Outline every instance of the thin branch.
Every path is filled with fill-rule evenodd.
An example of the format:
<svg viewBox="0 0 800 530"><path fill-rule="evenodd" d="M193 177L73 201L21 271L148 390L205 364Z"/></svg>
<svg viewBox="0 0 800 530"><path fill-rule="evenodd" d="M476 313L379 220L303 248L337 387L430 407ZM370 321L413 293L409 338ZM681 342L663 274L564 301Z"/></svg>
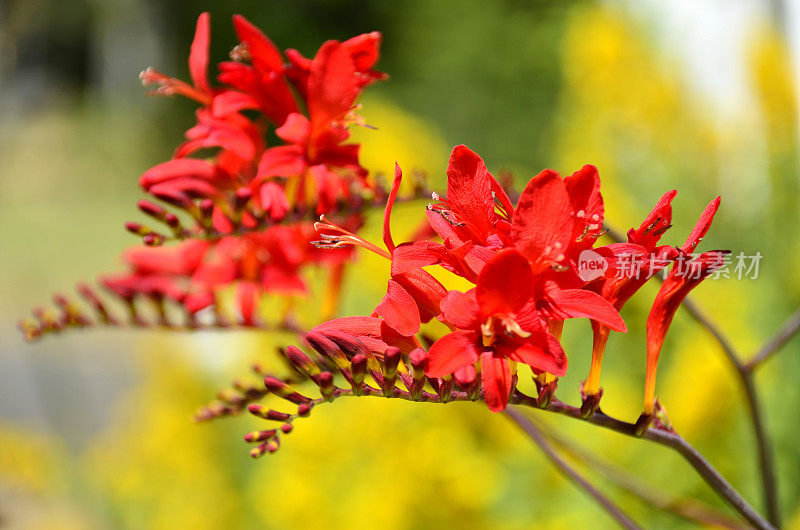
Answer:
<svg viewBox="0 0 800 530"><path fill-rule="evenodd" d="M640 438L674 449L691 465L712 489L747 521L759 530L772 530L776 528L753 508L709 462L693 447L677 433L650 428L641 436L636 435L637 427L634 423L630 423L608 416L599 411L587 418L583 417L580 408L571 406L554 399L549 408L545 409L540 408L538 400L515 390L510 397L509 404L525 406L566 416L589 423L635 438ZM411 401L420 401L434 403L447 403L453 401L474 401L465 391L454 391L444 399L434 394L423 392L420 398L413 398L410 392L395 388L390 397ZM337 388L326 398L319 398L309 402L309 406L314 406L343 397L356 395L351 389ZM367 396L386 397L383 390L364 385L359 395Z"/></svg>
<svg viewBox="0 0 800 530"><path fill-rule="evenodd" d="M641 527L636 523L612 501L601 492L574 468L561 457L535 424L517 410L507 409L504 414L517 424L539 447L563 475L575 483L593 497L601 507L623 527L629 529L640 529Z"/></svg>
<svg viewBox="0 0 800 530"><path fill-rule="evenodd" d="M778 503L777 484L772 447L766 430L757 390L752 379L752 373L743 362L729 339L713 321L688 296L682 304L692 317L700 324L707 329L718 343L737 373L742 384L756 442L763 496L763 500L769 520L776 526L780 526L780 512ZM626 241L624 237L618 232L609 228L607 233L610 238L618 242ZM778 342L777 347L782 346L783 342ZM658 280L664 280L657 275ZM791 330L792 334L797 330Z"/></svg>
<svg viewBox="0 0 800 530"><path fill-rule="evenodd" d="M570 440L538 425L543 434L552 441L567 455L600 473L610 481L631 494L659 509L669 511L687 520L735 530L740 530L744 528L739 521L726 515L703 503L692 499L678 499L656 489L651 485L641 480L635 475L620 467L614 465L604 460L595 454L575 444Z"/></svg>
<svg viewBox="0 0 800 530"><path fill-rule="evenodd" d="M754 355L752 359L745 364L744 368L747 372L751 373L763 363L780 350L800 330L800 309L785 320L780 329L771 340Z"/></svg>

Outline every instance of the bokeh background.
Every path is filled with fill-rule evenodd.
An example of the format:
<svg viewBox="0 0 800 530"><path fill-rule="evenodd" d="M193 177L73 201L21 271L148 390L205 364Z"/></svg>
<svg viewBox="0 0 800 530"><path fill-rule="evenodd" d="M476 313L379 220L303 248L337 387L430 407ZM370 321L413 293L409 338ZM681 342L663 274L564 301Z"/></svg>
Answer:
<svg viewBox="0 0 800 530"><path fill-rule="evenodd" d="M555 469L504 417L470 405L429 406L369 399L336 402L300 422L276 455L252 462L240 436L259 425L248 417L197 426L190 415L252 362L272 363L276 338L253 333L72 332L31 345L23 343L14 323L55 292L119 267L118 251L137 242L121 225L137 218L138 175L169 156L192 121L193 104L182 100L146 98L136 76L147 65L183 78L196 15L204 9L212 13L212 59L223 60L234 41L229 15L244 13L278 44L311 54L323 41L380 29L385 38L380 66L392 79L368 90L362 115L378 130L357 130L367 167L387 173L394 162L427 171L440 188L450 147L463 142L484 156L492 171L512 170L519 184L546 166L568 174L588 162L600 167L609 221L621 229L638 224L664 190L679 189L670 241L680 244L704 206L719 193L724 203L704 247L763 254L758 279L706 281L695 296L746 355L756 350L800 302L797 85L800 78L800 3L789 0L571 1L517 0L278 1L0 0L0 525L16 528L303 528L358 527L405 528L612 528L613 522ZM658 392L677 430L700 449L756 506L760 506L753 440L737 381L716 343L684 313L678 313L663 354ZM767 423L776 449L781 504L788 527L800 528L800 358L796 341L759 372ZM720 506L712 491L677 457L663 449L542 413L535 416L547 427L667 491ZM644 320L656 286L648 286L622 312L632 332L611 337L603 377L605 411L632 420L638 415L644 371ZM366 256L349 273L343 312L360 315L374 307L385 285L380 267ZM559 388L559 399L578 404L578 385L589 369L589 325L575 320L564 329L571 370ZM648 528L689 528L690 523L650 508L592 474L605 491ZM421 217L425 203L402 205L396 222L398 233Z"/></svg>

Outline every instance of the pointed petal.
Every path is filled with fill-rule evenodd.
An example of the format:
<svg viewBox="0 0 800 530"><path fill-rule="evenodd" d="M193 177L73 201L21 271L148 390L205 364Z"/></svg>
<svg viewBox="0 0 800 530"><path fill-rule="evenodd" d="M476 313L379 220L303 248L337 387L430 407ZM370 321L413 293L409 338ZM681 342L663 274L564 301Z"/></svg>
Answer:
<svg viewBox="0 0 800 530"><path fill-rule="evenodd" d="M397 161L395 164L395 175L391 189L384 212L383 229L383 240L385 245L390 252L394 252L395 246L392 238L390 224L391 213L393 208L394 203L398 194L400 185L402 180L402 171Z"/></svg>
<svg viewBox="0 0 800 530"><path fill-rule="evenodd" d="M179 178L187 178L209 180L213 179L215 175L215 169L212 164L204 160L182 158L170 160L157 165L145 172L140 178L140 186L147 190L155 184L166 181Z"/></svg>
<svg viewBox="0 0 800 530"><path fill-rule="evenodd" d="M405 273L418 268L439 263L446 253L446 249L440 244L429 241L419 241L411 243L403 243L397 246L392 253L392 267L391 272L393 276Z"/></svg>
<svg viewBox="0 0 800 530"><path fill-rule="evenodd" d="M446 295L447 291L444 286L429 273L421 269L415 269L402 274L394 276L393 279L398 283L413 297L417 304L419 309L422 322L427 322L441 313L440 305L443 297Z"/></svg>
<svg viewBox="0 0 800 530"><path fill-rule="evenodd" d="M617 332L626 332L627 329L623 320L612 304L596 293L581 289L553 289L547 292L547 307L551 318L563 320L569 318L590 318L606 325Z"/></svg>
<svg viewBox="0 0 800 530"><path fill-rule="evenodd" d="M242 281L237 285L236 298L237 306L241 315L245 325L253 325L258 298L260 290L256 283L247 281Z"/></svg>
<svg viewBox="0 0 800 530"><path fill-rule="evenodd" d="M235 90L227 90L214 96L211 106L212 115L217 118L227 116L243 110L258 109L260 104L250 95Z"/></svg>
<svg viewBox="0 0 800 530"><path fill-rule="evenodd" d="M479 308L475 298L474 291L466 294L459 291L449 291L444 297L441 302L441 308L443 316L446 322L462 330L476 330L480 325L480 319Z"/></svg>
<svg viewBox="0 0 800 530"><path fill-rule="evenodd" d="M454 148L451 154L447 171L447 204L463 221L468 223L475 228L477 235L485 239L491 231L492 225L491 221L494 210L494 202L491 191L493 178L488 171L482 158L463 144Z"/></svg>
<svg viewBox="0 0 800 530"><path fill-rule="evenodd" d="M573 232L573 242L583 235L582 244L583 249L591 247L596 237L603 230L604 208L602 196L600 192L601 184L597 168L592 165L585 165L582 169L565 178L564 182L568 193L574 214L575 226Z"/></svg>
<svg viewBox="0 0 800 530"><path fill-rule="evenodd" d="M246 44L251 58L252 64L260 70L267 72L281 72L283 67L283 59L279 50L262 31L252 24L244 17L240 15L233 15L233 22L234 28L240 41Z"/></svg>
<svg viewBox="0 0 800 530"><path fill-rule="evenodd" d="M482 385L485 400L489 408L493 412L500 412L506 408L511 390L512 380L510 368L508 361L501 357L495 357L492 352L488 351L480 354Z"/></svg>
<svg viewBox="0 0 800 530"><path fill-rule="evenodd" d="M356 337L374 353L383 354L389 345L400 348L403 352L407 353L415 349L418 345L411 339L401 336L386 326L385 322L379 318L358 316L356 317L346 317L328 321L315 327L311 331L325 335L329 333L344 333Z"/></svg>
<svg viewBox="0 0 800 530"><path fill-rule="evenodd" d="M671 203L677 194L676 190L671 190L663 195L658 201L650 213L638 229L631 229L628 233L628 240L629 242L641 245L648 249L653 249L658 242L662 234L668 229L671 224L672 216L672 210Z"/></svg>
<svg viewBox="0 0 800 530"><path fill-rule="evenodd" d="M498 253L486 262L478 278L476 289L476 299L482 315L486 317L496 314L502 314L515 313L521 309L531 297L531 289L533 281L533 275L530 264L526 258L515 249L509 248Z"/></svg>
<svg viewBox="0 0 800 530"><path fill-rule="evenodd" d="M457 331L446 335L434 342L429 351L428 364L425 374L429 377L442 377L451 374L466 365L475 363L478 359L479 355L476 342L477 338L475 334L461 331Z"/></svg>
<svg viewBox="0 0 800 530"><path fill-rule="evenodd" d="M209 47L210 43L210 15L206 12L202 12L198 18L194 38L191 46L189 58L189 65L190 75L195 86L207 94L211 92L208 81Z"/></svg>
<svg viewBox="0 0 800 530"><path fill-rule="evenodd" d="M322 45L312 62L312 68L308 83L308 109L312 124L312 138L318 138L321 134L326 133L332 122L343 119L346 113L350 111L359 93L359 89L357 85L353 61L348 52L336 41L327 41Z"/></svg>
<svg viewBox="0 0 800 530"><path fill-rule="evenodd" d="M289 115L283 125L274 131L278 137L290 143L304 145L307 143L310 133L310 123L308 119L300 113L294 112Z"/></svg>
<svg viewBox="0 0 800 530"><path fill-rule="evenodd" d="M545 170L531 180L521 194L512 224L511 236L516 246L534 265L535 272L545 269L555 262L570 246L573 230L572 209L566 187L557 173L551 170Z"/></svg>
<svg viewBox="0 0 800 530"><path fill-rule="evenodd" d="M541 372L547 372L560 377L566 374L568 363L566 355L558 340L549 333L542 331L521 343L507 352L503 352L508 359L526 364Z"/></svg>
<svg viewBox="0 0 800 530"><path fill-rule="evenodd" d="M382 317L388 325L399 333L404 336L411 336L416 334L420 328L420 315L416 302L411 296L400 284L395 281L390 279L388 282L387 293L375 310L375 313Z"/></svg>
<svg viewBox="0 0 800 530"><path fill-rule="evenodd" d="M304 172L307 167L307 164L301 147L293 145L285 145L268 148L263 154L258 165L257 178L264 178L276 176L287 177L298 175Z"/></svg>
<svg viewBox="0 0 800 530"><path fill-rule="evenodd" d="M684 245L681 249L687 253L692 253L708 231L721 202L721 197L716 197L705 209L691 232Z"/></svg>

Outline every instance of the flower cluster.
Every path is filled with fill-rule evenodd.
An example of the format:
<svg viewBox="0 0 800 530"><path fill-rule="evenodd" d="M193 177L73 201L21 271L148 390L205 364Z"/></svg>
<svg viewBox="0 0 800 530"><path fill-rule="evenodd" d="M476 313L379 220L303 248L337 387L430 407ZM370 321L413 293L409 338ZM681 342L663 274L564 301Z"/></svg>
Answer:
<svg viewBox="0 0 800 530"><path fill-rule="evenodd" d="M435 195L425 211L428 225L409 241L397 244L391 232L391 216L403 178L398 165L390 192L382 190L359 163L359 145L347 142L351 123L360 124L357 101L364 88L386 76L374 69L379 56L380 33L324 43L312 59L292 49L282 53L267 37L240 15L232 19L239 41L228 60L219 64L216 86L209 79L209 16L199 17L189 59L190 83L147 69L141 75L145 84L156 85L155 94L179 94L199 103L195 122L171 159L144 172L139 183L153 200L140 200L139 209L168 230L169 236L134 222L126 226L147 244L124 253L128 272L101 277L101 284L127 307L132 322L146 326L138 300L153 301L158 325L173 326L165 302L170 300L183 310L187 327L198 326L197 313L209 309L217 327L233 324L269 329L258 316L258 304L264 294L291 295L307 292L302 269L311 265L330 267L330 294L337 296L344 266L361 246L391 261L386 293L370 315L331 319L302 334L308 355L294 346L282 351L293 373L285 378L262 373L264 386L238 384L197 415L199 420L237 413L247 406L256 416L283 421L282 433L290 432L292 419L309 414L312 405L344 395L381 395L418 401L483 400L493 413L522 401L550 408L559 379L568 371L568 356L560 342L565 319L589 318L594 337L590 372L582 388L584 417L594 415L601 399L600 370L610 331L628 331L619 310L655 274L670 267L647 318L647 362L642 427L649 425L656 411L655 376L659 354L672 318L688 292L725 263L728 250L693 254L709 229L721 199L710 202L682 247L659 243L671 224L674 190L664 194L640 226L629 231L626 240L603 245L605 212L598 170L589 164L567 177L546 169L530 180L514 202L478 155L462 144L453 149L448 165L446 195ZM57 313L39 310L21 326L29 338L66 327L119 322L93 289L82 285L78 291L94 310L94 320L64 296L56 296ZM366 207L384 203L383 248L358 236ZM271 430L248 434L247 441L260 443L253 456L275 451L280 432ZM253 402L273 393L299 406L296 414L271 411ZM538 394L531 398L517 388L519 363L531 368ZM320 398L310 398L290 387L308 380L319 388ZM226 293L233 293L234 318L221 311ZM445 276L456 277L467 289L449 289ZM580 266L589 259L603 261L586 275ZM284 314L282 329L302 330ZM618 274L624 264L636 268L637 275Z"/></svg>
<svg viewBox="0 0 800 530"><path fill-rule="evenodd" d="M530 180L515 205L475 152L458 145L450 156L446 197L435 196L427 211L430 226L440 241L421 240L395 245L390 230L391 209L401 178L399 167L385 212L383 238L387 251L378 252L392 261L387 293L370 317L355 321L346 318L325 323L325 329L339 329L359 338L372 335L376 329L389 330L392 337L403 337L404 345L386 339L379 348L394 347L409 355L409 339L420 349L420 325L436 318L450 331L437 339L424 352L426 377L452 379L465 392L480 379L483 398L492 412L504 410L514 387L517 362L531 367L542 392L553 392L556 378L565 375L569 361L559 341L565 319L589 318L595 331L593 370L584 392L592 413L597 405L600 362L609 331L627 331L618 309L661 268L677 261L658 294L648 321L648 360L645 414L653 413L655 367L664 336L674 314L686 294L723 263L727 251L710 251L686 261L707 231L720 202L718 197L707 207L683 247L658 246L659 239L670 226L672 192L666 194L639 228L630 230L627 242L596 246L603 231L604 210L597 168L588 165L564 178L547 169ZM611 265L602 275L587 283L578 273L578 259L588 251L604 257ZM425 267L437 265L474 285L465 292L447 289ZM636 278L618 277L614 269L623 256L645 269L651 263L661 263ZM375 250L375 245L350 237L341 242ZM336 225L320 222L317 227L332 231Z"/></svg>
<svg viewBox="0 0 800 530"><path fill-rule="evenodd" d="M309 243L319 237L313 226L314 216L329 213L354 232L363 224L363 209L375 201L383 201L385 194L359 163L359 144L347 143L350 123L360 124L357 101L363 89L387 76L373 68L379 57L380 33L373 32L342 41L326 41L311 60L291 48L283 54L264 34L240 15L232 18L239 41L230 54L232 59L218 64L217 86L209 80L210 18L205 12L198 19L188 63L191 83L169 77L149 67L140 75L144 85L157 85L152 94L183 96L197 102L196 123L185 134L187 140L177 147L172 158L146 171L138 181L143 189L163 206L146 199L139 202L139 210L164 227L168 235L136 222L126 223L127 230L141 237L147 246L129 249L122 257L128 272L100 277L100 282L113 297L123 301L133 323L145 324L136 302L141 299L155 303L159 325L171 324L163 303L170 300L181 307L190 326L196 324L195 314L206 308L214 308L216 325L232 322L248 326L257 325L256 309L262 294L291 295L308 293L302 270L311 265L331 268L331 297L338 293L343 266L352 256L351 250L321 251ZM30 339L67 326L87 326L92 320L64 296L57 296L58 311L38 310L20 325ZM92 305L99 322L116 322L98 295L85 285L78 291ZM226 319L220 313L220 297L231 288L235 291L235 315ZM277 138L277 145L267 145L267 138ZM192 222L185 227L186 213Z"/></svg>
<svg viewBox="0 0 800 530"><path fill-rule="evenodd" d="M583 387L582 416L594 415L602 395L598 378L608 333L627 330L618 310L659 270L672 266L657 295L647 321L647 365L644 406L638 427L643 430L653 421L656 410L655 375L659 353L673 316L688 292L723 264L728 251L710 251L690 258L710 226L721 200L711 201L682 247L658 244L671 225L671 202L677 193L666 193L639 227L629 230L627 241L599 246L598 241L604 233L604 209L597 169L589 164L566 178L547 169L530 180L514 204L477 154L464 146L455 147L448 166L446 196L435 195L426 209L432 237L396 244L391 232L391 213L403 175L398 167L384 213L383 249L326 220L317 223L325 247L360 246L392 261L386 294L370 316L351 316L325 322L304 335L308 354L293 346L282 352L292 370L290 377L266 376L264 386L236 384L196 416L200 420L235 414L246 408L257 417L285 422L282 428L250 433L245 441L259 444L252 452L254 458L277 449L280 436L289 432L293 421L310 413L312 406L344 396L372 395L439 403L457 400L483 400L492 412L503 411L510 402L552 407L558 378L566 373L569 361L559 339L565 319L589 318L594 334L592 370ZM590 279L579 273L580 262L587 253L602 257L609 267ZM531 367L539 395L528 396L517 387L519 362ZM255 402L272 393L299 406L297 412L277 412ZM449 290L432 272L435 266L472 284L466 291ZM634 277L616 274L620 263L631 261L644 272ZM305 395L291 385L312 381L321 395L317 398ZM442 323L448 332L431 337L431 320Z"/></svg>

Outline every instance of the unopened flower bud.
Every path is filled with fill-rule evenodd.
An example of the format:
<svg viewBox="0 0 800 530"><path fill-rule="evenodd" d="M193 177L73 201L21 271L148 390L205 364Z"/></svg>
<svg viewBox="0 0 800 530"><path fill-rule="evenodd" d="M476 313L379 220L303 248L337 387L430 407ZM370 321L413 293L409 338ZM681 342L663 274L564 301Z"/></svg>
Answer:
<svg viewBox="0 0 800 530"><path fill-rule="evenodd" d="M310 398L292 390L286 383L274 377L269 376L265 378L264 384L267 390L272 393L295 404L305 404L311 402Z"/></svg>
<svg viewBox="0 0 800 530"><path fill-rule="evenodd" d="M307 417L310 413L312 406L312 404L308 403L310 404L299 404L297 412L298 416L303 417Z"/></svg>
<svg viewBox="0 0 800 530"><path fill-rule="evenodd" d="M294 346L288 346L285 351L285 356L291 365L301 373L307 376L312 376L318 374L320 371L313 361L302 351L298 348Z"/></svg>
<svg viewBox="0 0 800 530"><path fill-rule="evenodd" d="M283 423L280 428L283 433L286 434L290 433L293 429L293 425L290 423Z"/></svg>
<svg viewBox="0 0 800 530"><path fill-rule="evenodd" d="M425 372L428 362L428 354L423 348L417 348L409 354L409 361L412 367L414 379L410 393L412 399L416 401L421 398L423 389L426 381Z"/></svg>
<svg viewBox="0 0 800 530"><path fill-rule="evenodd" d="M351 360L351 367L352 387L355 395L362 395L363 391L363 383L367 369L367 358L365 355L358 353Z"/></svg>
<svg viewBox="0 0 800 530"><path fill-rule="evenodd" d="M334 384L334 376L329 372L326 371L319 374L313 378L320 390L320 392L326 401L332 401L334 392L336 388Z"/></svg>
<svg viewBox="0 0 800 530"><path fill-rule="evenodd" d="M244 441L250 443L263 442L271 439L276 436L278 430L272 429L270 430L255 431L244 435Z"/></svg>
<svg viewBox="0 0 800 530"><path fill-rule="evenodd" d="M258 404L250 404L248 407L248 411L259 418L276 421L285 421L291 418L291 414L279 412L280 411L273 410Z"/></svg>
<svg viewBox="0 0 800 530"><path fill-rule="evenodd" d="M399 362L401 358L401 353L399 349L395 347L390 347L385 350L382 367L383 381L382 379L381 385L383 390L384 396L391 397L394 393L397 377L397 373Z"/></svg>

